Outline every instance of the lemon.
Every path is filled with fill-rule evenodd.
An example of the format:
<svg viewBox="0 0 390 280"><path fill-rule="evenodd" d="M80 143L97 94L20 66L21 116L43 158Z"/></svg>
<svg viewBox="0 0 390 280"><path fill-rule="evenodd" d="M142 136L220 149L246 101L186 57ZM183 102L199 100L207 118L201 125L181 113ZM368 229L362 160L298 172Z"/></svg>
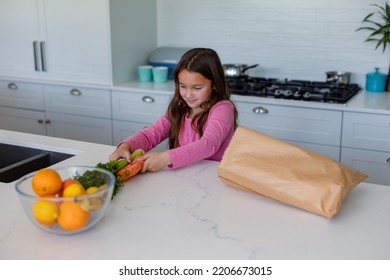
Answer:
<svg viewBox="0 0 390 280"><path fill-rule="evenodd" d="M56 203L51 201L41 200L37 200L34 204L32 210L33 214L37 221L44 225L50 226L56 223L58 216L58 207Z"/></svg>
<svg viewBox="0 0 390 280"><path fill-rule="evenodd" d="M77 183L73 183L67 187L66 188L63 192L63 197L72 197L81 195L85 194L85 190L83 186L81 184Z"/></svg>

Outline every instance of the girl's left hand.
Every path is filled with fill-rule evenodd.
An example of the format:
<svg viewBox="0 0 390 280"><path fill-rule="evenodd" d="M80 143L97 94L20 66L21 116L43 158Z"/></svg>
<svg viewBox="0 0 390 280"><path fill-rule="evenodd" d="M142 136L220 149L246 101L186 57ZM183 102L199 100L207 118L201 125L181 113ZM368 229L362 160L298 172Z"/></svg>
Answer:
<svg viewBox="0 0 390 280"><path fill-rule="evenodd" d="M168 165L171 164L171 160L170 156L166 151L160 152L155 151L157 152L149 152L142 156L136 159L139 160L143 160L144 162L143 168L141 172L143 173L147 171L150 171L155 172L160 170L164 168Z"/></svg>

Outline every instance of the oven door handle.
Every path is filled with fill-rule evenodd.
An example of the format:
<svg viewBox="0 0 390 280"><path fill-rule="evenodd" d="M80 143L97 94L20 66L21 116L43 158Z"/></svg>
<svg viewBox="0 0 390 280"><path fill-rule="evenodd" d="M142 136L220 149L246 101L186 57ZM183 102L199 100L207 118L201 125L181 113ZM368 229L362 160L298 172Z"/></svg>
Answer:
<svg viewBox="0 0 390 280"><path fill-rule="evenodd" d="M257 114L265 114L269 113L269 110L263 107L259 106L254 108L253 107L252 111Z"/></svg>

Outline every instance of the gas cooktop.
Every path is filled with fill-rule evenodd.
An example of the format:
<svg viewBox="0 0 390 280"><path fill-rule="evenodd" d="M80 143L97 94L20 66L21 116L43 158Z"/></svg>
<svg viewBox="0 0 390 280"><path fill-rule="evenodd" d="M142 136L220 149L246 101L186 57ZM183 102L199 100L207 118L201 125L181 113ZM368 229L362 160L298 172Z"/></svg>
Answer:
<svg viewBox="0 0 390 280"><path fill-rule="evenodd" d="M321 102L344 104L353 96L361 90L360 86L356 84L345 84L326 82L321 82L301 80L283 80L244 76L245 77L227 77L227 81L232 93L233 94L251 96L286 99Z"/></svg>

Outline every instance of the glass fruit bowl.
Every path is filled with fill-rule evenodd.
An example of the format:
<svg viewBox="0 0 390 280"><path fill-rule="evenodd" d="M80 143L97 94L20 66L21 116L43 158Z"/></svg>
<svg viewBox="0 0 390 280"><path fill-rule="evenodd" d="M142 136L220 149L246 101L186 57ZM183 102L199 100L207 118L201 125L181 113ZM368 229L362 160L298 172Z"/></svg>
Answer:
<svg viewBox="0 0 390 280"><path fill-rule="evenodd" d="M91 228L100 221L104 215L111 200L115 182L115 176L110 172L106 170L98 168L86 166L68 166L59 168L46 168L26 175L18 180L15 185L18 196L27 215L34 225L43 231L60 235L70 235L85 231Z"/></svg>

